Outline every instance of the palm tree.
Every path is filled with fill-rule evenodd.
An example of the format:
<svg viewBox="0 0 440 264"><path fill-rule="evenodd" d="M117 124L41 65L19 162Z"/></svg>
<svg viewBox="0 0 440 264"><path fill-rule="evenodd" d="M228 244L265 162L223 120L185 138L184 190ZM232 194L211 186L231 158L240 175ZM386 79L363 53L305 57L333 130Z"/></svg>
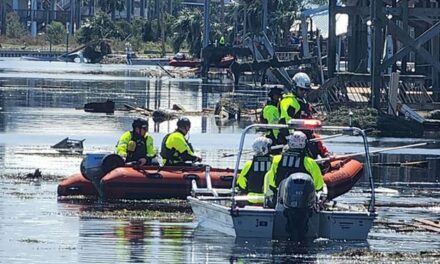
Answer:
<svg viewBox="0 0 440 264"><path fill-rule="evenodd" d="M115 20L115 17L116 11L123 11L125 7L125 0L98 0L98 5L102 11L108 14L111 13L111 16L112 20Z"/></svg>
<svg viewBox="0 0 440 264"><path fill-rule="evenodd" d="M184 42L185 42L189 49L190 54L195 57L199 57L202 46L203 17L201 11L197 9L183 9L180 13L172 26L172 31L174 32L173 41L173 48L174 52L178 52Z"/></svg>

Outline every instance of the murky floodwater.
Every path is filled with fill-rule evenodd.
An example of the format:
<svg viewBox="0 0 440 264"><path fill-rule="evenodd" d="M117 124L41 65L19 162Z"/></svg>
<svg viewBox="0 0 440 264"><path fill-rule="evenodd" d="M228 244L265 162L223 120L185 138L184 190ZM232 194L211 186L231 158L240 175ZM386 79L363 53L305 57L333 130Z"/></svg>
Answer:
<svg viewBox="0 0 440 264"><path fill-rule="evenodd" d="M353 242L318 240L300 247L287 242L267 241L239 241L213 231L197 228L187 204L181 201L151 201L99 203L93 200L68 199L57 200L56 190L58 181L78 171L82 157L78 155L61 155L49 147L64 138L85 139L85 151L112 151L117 139L123 131L130 128L131 120L140 114L118 111L111 115L90 113L75 109L91 101L113 99L120 110L126 104L151 108L168 108L177 103L189 110L212 108L225 90L225 84L205 85L198 79L147 79L142 73L147 67L119 65L87 65L64 63L27 62L18 60L0 62L0 263L207 263L323 262L361 262L372 257L351 257L339 253L349 250L363 249L378 252L405 252L411 257L401 259L408 262L438 262L438 258L420 252L440 250L440 234L418 230L407 232L391 227L390 223L410 223L416 218L439 220L440 206L440 175L438 162L423 163L425 167L378 166L384 163L436 159L440 154L438 145L415 149L394 151L392 155L381 155L375 158L375 178L378 184L399 191L398 194L378 193L377 202L378 218L368 240L363 242ZM206 162L217 167L233 167L234 157L223 158L223 154L234 152L239 140L239 133L248 122L219 123L213 116L192 116L191 141ZM360 138L345 137L329 140L327 146L336 153L362 151ZM346 203L363 203L368 200L367 185L365 179L354 190L337 200ZM418 142L425 139L372 138L372 149ZM150 120L150 127L157 147L163 136L175 128L175 120L155 125ZM37 167L43 172L43 179L36 181L26 179L25 174L33 172ZM245 144L249 148L251 139Z"/></svg>

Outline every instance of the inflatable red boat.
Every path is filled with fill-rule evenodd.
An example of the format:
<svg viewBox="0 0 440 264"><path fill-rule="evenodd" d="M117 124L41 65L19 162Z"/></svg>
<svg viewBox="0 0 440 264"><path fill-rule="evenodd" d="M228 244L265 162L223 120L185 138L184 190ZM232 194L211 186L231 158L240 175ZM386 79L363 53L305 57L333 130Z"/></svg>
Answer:
<svg viewBox="0 0 440 264"><path fill-rule="evenodd" d="M122 167L114 169L103 176L100 181L101 195L107 199L141 199L164 198L173 198L184 199L191 193L191 181L194 179L199 187L206 187L205 172L205 167ZM324 175L324 180L328 188L328 197L332 199L349 191L362 175L363 165L355 160L347 159L345 160L332 162L329 170ZM77 195L94 196L98 195L98 191L90 181L83 177L81 173L76 173L61 182L58 187L58 196L66 196ZM231 188L233 176L233 169L228 169L210 168L210 175L213 188Z"/></svg>

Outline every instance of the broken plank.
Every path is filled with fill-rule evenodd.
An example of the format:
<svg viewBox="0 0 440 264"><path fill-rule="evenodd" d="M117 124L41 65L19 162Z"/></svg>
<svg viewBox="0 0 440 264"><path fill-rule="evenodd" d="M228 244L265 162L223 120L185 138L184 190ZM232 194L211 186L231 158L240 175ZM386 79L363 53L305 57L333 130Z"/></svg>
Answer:
<svg viewBox="0 0 440 264"><path fill-rule="evenodd" d="M429 231L440 233L440 228L433 227L428 225L418 224L413 224L413 226L417 227L422 228Z"/></svg>
<svg viewBox="0 0 440 264"><path fill-rule="evenodd" d="M440 228L440 223L437 223L433 221L426 219L415 219L415 221L428 225L438 228Z"/></svg>

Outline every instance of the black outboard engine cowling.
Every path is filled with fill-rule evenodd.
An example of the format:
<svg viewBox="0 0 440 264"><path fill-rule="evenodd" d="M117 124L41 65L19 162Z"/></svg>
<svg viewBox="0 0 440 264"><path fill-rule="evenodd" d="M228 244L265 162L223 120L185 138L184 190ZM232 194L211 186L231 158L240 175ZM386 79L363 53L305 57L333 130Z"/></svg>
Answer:
<svg viewBox="0 0 440 264"><path fill-rule="evenodd" d="M120 167L124 167L125 163L123 158L116 154L100 153L88 153L85 157L81 163L80 168L82 175L89 180L93 182L99 182L106 174L114 169Z"/></svg>
<svg viewBox="0 0 440 264"><path fill-rule="evenodd" d="M280 183L276 208L284 208L284 215L287 219L286 231L289 233L291 240L298 241L304 240L306 234L308 230L308 221L314 206L316 197L314 185L312 177L308 174L304 173L294 173Z"/></svg>

